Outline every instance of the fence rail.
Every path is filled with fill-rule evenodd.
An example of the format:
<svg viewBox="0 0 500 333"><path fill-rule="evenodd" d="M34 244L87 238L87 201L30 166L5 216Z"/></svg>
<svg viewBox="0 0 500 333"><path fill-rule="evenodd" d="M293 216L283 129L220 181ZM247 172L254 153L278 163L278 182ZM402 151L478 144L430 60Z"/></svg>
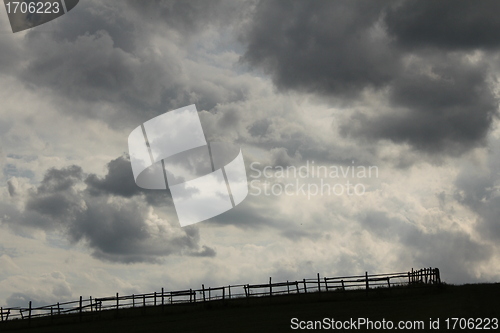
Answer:
<svg viewBox="0 0 500 333"><path fill-rule="evenodd" d="M163 287L160 292L122 296L117 293L115 296L84 299L81 295L78 301L65 302L33 308L30 300L28 308L16 307L0 308L0 314L1 322L17 319L31 320L32 318L52 316L71 313L80 315L80 320L84 313L98 312L106 310L153 306L164 306L183 303L195 303L238 298L245 298L318 292L344 291L356 289L389 288L397 286L407 286L437 284L441 283L439 268L424 268L419 270L412 270L408 272L383 274L369 274L365 271L365 275L337 277L325 277L321 278L319 272L315 278L304 279L300 281L273 282L271 277L268 284L246 284L207 288L203 284L201 289L191 289L175 291L165 291Z"/></svg>

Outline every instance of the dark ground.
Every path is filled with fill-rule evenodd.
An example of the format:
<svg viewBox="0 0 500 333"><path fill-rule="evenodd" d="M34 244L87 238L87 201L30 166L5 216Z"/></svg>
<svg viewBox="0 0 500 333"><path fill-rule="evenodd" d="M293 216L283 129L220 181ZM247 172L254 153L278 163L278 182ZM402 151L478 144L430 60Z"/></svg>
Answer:
<svg viewBox="0 0 500 333"><path fill-rule="evenodd" d="M328 292L243 299L171 306L101 311L93 316L85 313L81 319L78 315L65 315L53 318L53 322L48 318L33 319L30 324L27 320L0 323L0 332L68 332L72 333L125 332L291 332L291 318L307 321L322 320L324 318L333 318L337 320L348 320L352 318L367 318L372 321L383 319L393 321L395 326L401 320L407 321L422 320L425 324L425 329L408 331L438 331L429 329L429 319L440 319L440 331L445 331L445 318L500 318L500 284L450 285L419 287L405 287L364 291ZM351 329L352 332L365 331ZM492 332L500 330L489 329ZM469 331L457 329L455 331Z"/></svg>

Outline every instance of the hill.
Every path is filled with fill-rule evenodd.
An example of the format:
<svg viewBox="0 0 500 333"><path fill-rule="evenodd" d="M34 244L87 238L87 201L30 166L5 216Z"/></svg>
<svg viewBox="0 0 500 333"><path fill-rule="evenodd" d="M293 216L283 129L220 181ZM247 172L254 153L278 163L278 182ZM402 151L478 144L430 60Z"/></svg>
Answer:
<svg viewBox="0 0 500 333"><path fill-rule="evenodd" d="M418 331L429 331L430 319L434 320L434 328L439 318L440 330L446 330L446 318L481 318L481 323L477 320L474 325L479 325L485 328L486 323L485 318L500 318L500 283L455 286L446 284L389 288L379 288L368 290L332 291L328 292L234 299L167 306L150 306L139 308L100 311L98 315L91 316L85 312L82 318L75 315L62 315L49 318L35 318L31 320L16 320L0 323L0 332L52 332L56 331L77 333L82 332L217 332L289 332L296 328L317 327L321 323L324 330L336 325L356 325L350 329L356 331L370 331L382 325L387 329L391 321L395 329L401 320L408 327L412 326L415 332L420 324L424 326ZM488 324L491 329L495 329L495 321ZM455 329L459 328L461 323L457 320ZM451 319L449 325L455 322Z"/></svg>

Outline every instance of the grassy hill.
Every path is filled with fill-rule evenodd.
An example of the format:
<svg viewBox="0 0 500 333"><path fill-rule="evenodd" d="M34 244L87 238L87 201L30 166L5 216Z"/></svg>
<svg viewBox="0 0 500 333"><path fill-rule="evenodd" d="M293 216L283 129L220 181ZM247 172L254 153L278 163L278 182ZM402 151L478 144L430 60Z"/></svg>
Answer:
<svg viewBox="0 0 500 333"><path fill-rule="evenodd" d="M440 319L440 330L445 330L446 326L445 319L453 317L462 318L500 318L500 283L453 286L445 284L438 286L386 288L372 289L367 292L362 290L327 292L227 300L202 303L101 311L92 315L85 313L81 318L77 315L63 315L52 318L41 318L29 320L16 320L0 323L0 332L69 332L73 333L104 332L291 332L292 318L297 318L294 325L314 325L314 321L321 321L325 318L333 318L337 321L361 318L366 318L372 321L390 320L396 325L401 321L423 321L425 329L418 331L423 332L429 331L429 319ZM358 326L356 331L370 331Z"/></svg>

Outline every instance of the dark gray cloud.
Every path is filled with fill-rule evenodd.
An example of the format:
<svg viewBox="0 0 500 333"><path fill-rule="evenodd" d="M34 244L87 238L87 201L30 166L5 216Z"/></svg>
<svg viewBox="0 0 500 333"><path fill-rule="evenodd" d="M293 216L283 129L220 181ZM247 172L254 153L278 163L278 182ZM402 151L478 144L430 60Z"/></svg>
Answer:
<svg viewBox="0 0 500 333"><path fill-rule="evenodd" d="M16 189L14 184L13 184L12 180L9 180L7 183L8 191L10 196L12 197L16 195Z"/></svg>
<svg viewBox="0 0 500 333"><path fill-rule="evenodd" d="M37 194L45 194L50 193L61 192L66 191L72 188L75 184L83 179L83 171L81 167L73 165L62 169L51 168L46 172L42 181L37 189Z"/></svg>
<svg viewBox="0 0 500 333"><path fill-rule="evenodd" d="M65 216L69 218L77 212L73 211L78 208L78 198L75 194L74 186L83 179L83 172L81 168L77 166L71 166L60 170L52 168L47 171L42 181L35 191L32 191L26 203L26 209L29 211L34 211L39 213L52 219L57 219Z"/></svg>
<svg viewBox="0 0 500 333"><path fill-rule="evenodd" d="M394 2L350 1L263 1L258 4L252 23L241 36L247 47L243 60L266 71L280 90L294 89L339 99L345 103L357 101L363 92L371 91L373 98L387 98L383 110L355 111L349 120L340 124L341 133L346 137L374 142L385 139L398 143L406 143L419 151L456 155L484 143L494 115L498 113L498 103L489 83L491 69L487 57L472 62L466 50L490 50L499 40L498 23L487 4L479 5L463 2L407 1ZM268 132L265 123L257 123L249 129L253 135Z"/></svg>
<svg viewBox="0 0 500 333"><path fill-rule="evenodd" d="M362 137L370 139L387 139L400 143L408 143L421 150L433 153L444 152L448 154L459 154L479 144L484 144L488 130L498 110L498 102L494 96L489 85L486 80L488 68L484 63L476 65L453 55L430 57L431 73L423 72L424 64L418 65L414 68L403 73L395 79L389 94L390 102L393 108L390 112L368 116L361 113L355 113L348 123L342 124L341 129L342 134L352 137Z"/></svg>
<svg viewBox="0 0 500 333"><path fill-rule="evenodd" d="M256 137L264 137L266 134L268 130L271 123L272 122L268 119L259 119L249 126L248 131L251 136Z"/></svg>
<svg viewBox="0 0 500 333"><path fill-rule="evenodd" d="M34 29L29 31L27 38L32 41L44 36L56 41L63 41L73 43L79 38L85 35L97 36L100 31L105 31L111 38L113 42L113 46L128 53L138 52L140 38L140 30L130 15L128 15L123 1L110 0L105 3L97 1L81 1L76 9L76 12L72 12L70 16L56 22L57 28L48 30L44 29Z"/></svg>
<svg viewBox="0 0 500 333"><path fill-rule="evenodd" d="M358 1L261 1L258 5L250 28L243 33L242 39L248 46L243 59L253 65L260 66L271 75L277 87L281 89L296 89L323 94L357 96L364 88L371 87L379 88L389 82L397 69L399 58L383 45L386 41L370 36L369 32L380 18L384 2Z"/></svg>
<svg viewBox="0 0 500 333"><path fill-rule="evenodd" d="M198 228L193 227L179 228L176 220L168 222L150 215L150 208L147 197L155 195L139 189L135 191L125 183L127 174L134 183L130 168L130 162L123 156L108 163L108 173L103 179L93 175L86 176L80 166L72 166L60 169L53 168L47 171L40 185L28 195L25 212L17 214L14 219L5 219L12 224L20 224L30 227L41 228L46 231L57 230L64 231L71 243L84 242L93 250L92 256L103 260L128 263L144 261L151 262L160 262L162 257L175 254L179 255L213 257L216 253L213 249L205 245L200 249ZM155 191L162 198L166 197L159 191Z"/></svg>
<svg viewBox="0 0 500 333"><path fill-rule="evenodd" d="M442 49L462 50L471 49L486 49L497 48L500 44L499 34L500 28L500 22L496 14L500 9L500 2L492 0L473 2L464 0L422 1L409 0L397 3L387 9L385 20L389 34L396 38L399 44L412 48L431 47Z"/></svg>
<svg viewBox="0 0 500 333"><path fill-rule="evenodd" d="M0 70L16 68L16 77L33 90L48 88L64 112L80 117L89 117L104 120L114 129L142 122L166 111L194 103L202 110L212 110L218 103L233 102L246 98L250 85L235 75L210 70L210 65L197 62L197 49L193 46L201 42L197 39L210 26L237 24L242 15L247 12L245 2L219 1L215 2L197 1L157 1L153 2L121 1L82 1L71 13L51 22L49 26L29 30L26 37L17 41L16 47L10 47L10 40L0 38L0 45L8 51L0 56ZM158 44L158 33L166 38ZM208 71L200 71L199 65L207 67ZM228 38L237 39L231 33ZM180 39L184 43L176 43Z"/></svg>
<svg viewBox="0 0 500 333"><path fill-rule="evenodd" d="M91 196L103 196L114 195L129 198L138 195L144 195L147 202L154 206L173 206L172 198L169 190L162 191L154 190L145 190L137 186L134 180L129 155L125 154L109 162L107 165L108 172L104 177L100 177L94 174L89 174L84 181L87 186L86 191L88 191Z"/></svg>
<svg viewBox="0 0 500 333"><path fill-rule="evenodd" d="M188 96L185 92L185 87L181 82L182 70L175 57L159 58L150 50L138 51L138 54L129 53L114 46L114 41L107 31L99 30L93 35L84 32L72 42L55 40L44 34L32 38L30 45L46 56L30 59L26 69L19 75L25 83L42 87L48 87L63 99L69 99L73 103L81 101L87 102L114 103L121 111L111 108L105 112L90 109L79 115L94 117L109 121L111 126L118 126L131 120L148 119L139 116L151 117L159 112L162 107L163 112L169 108L177 106L177 103L188 103ZM82 111L68 105L67 112L82 112ZM130 108L136 109L139 115L134 115Z"/></svg>
<svg viewBox="0 0 500 333"><path fill-rule="evenodd" d="M142 189L137 186L134 181L130 160L127 154L117 158L109 162L107 166L108 171L106 175L102 178L94 174L91 174L84 180L88 187L88 191L93 195L106 194L111 194L125 197L129 197L140 194Z"/></svg>
<svg viewBox="0 0 500 333"><path fill-rule="evenodd" d="M0 73L5 74L15 74L20 64L20 60L24 59L24 55L22 47L11 38L9 38L10 31L3 31L0 35L0 46L4 51L0 53Z"/></svg>
<svg viewBox="0 0 500 333"><path fill-rule="evenodd" d="M127 201L126 206L114 205L97 198L85 200L87 208L76 216L76 220L69 230L69 234L72 240L76 242L82 240L88 242L89 246L94 249L93 256L103 260L129 263L145 261L154 262L160 262L162 257L174 254L190 253L198 249L198 232L195 228L191 232L183 231L174 235L165 227L159 226L157 230L150 229L146 222L148 208L137 200Z"/></svg>
<svg viewBox="0 0 500 333"><path fill-rule="evenodd" d="M127 5L133 8L142 19L145 24L159 24L175 30L184 36L188 36L213 26L226 26L237 21L243 17L250 1L213 0L215 1L191 0L155 0L146 2L142 1L128 0Z"/></svg>

